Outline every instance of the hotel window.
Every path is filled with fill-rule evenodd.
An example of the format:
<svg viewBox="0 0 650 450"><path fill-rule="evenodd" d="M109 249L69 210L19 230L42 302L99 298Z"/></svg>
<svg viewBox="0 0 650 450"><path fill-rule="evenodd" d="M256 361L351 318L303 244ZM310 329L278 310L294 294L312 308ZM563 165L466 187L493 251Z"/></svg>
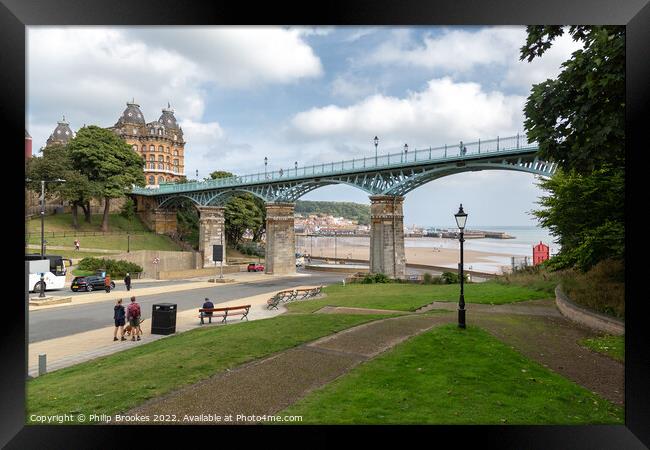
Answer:
<svg viewBox="0 0 650 450"><path fill-rule="evenodd" d="M133 145L132 148L134 152L138 152L138 147L137 145Z"/></svg>
<svg viewBox="0 0 650 450"><path fill-rule="evenodd" d="M155 169L155 164L156 163L152 162L150 164L150 169Z"/></svg>
<svg viewBox="0 0 650 450"><path fill-rule="evenodd" d="M141 149L141 150L143 153L146 152L146 145L143 145Z"/></svg>
<svg viewBox="0 0 650 450"><path fill-rule="evenodd" d="M149 184L155 184L155 180L154 176L150 176L149 179Z"/></svg>
<svg viewBox="0 0 650 450"><path fill-rule="evenodd" d="M136 130L134 127L133 132L134 135L137 134L137 128Z"/></svg>
<svg viewBox="0 0 650 450"><path fill-rule="evenodd" d="M150 145L149 150L151 152L155 152L155 147L154 145Z"/></svg>
<svg viewBox="0 0 650 450"><path fill-rule="evenodd" d="M159 170L163 170L163 165L162 163L158 163L158 168Z"/></svg>
<svg viewBox="0 0 650 450"><path fill-rule="evenodd" d="M173 151L174 156L178 156L178 150L176 149L174 149L174 153Z"/></svg>
<svg viewBox="0 0 650 450"><path fill-rule="evenodd" d="M168 153L170 153L170 148L168 147L166 147L166 153L170 154Z"/></svg>
<svg viewBox="0 0 650 450"><path fill-rule="evenodd" d="M150 155L150 161L155 161L155 155L151 154Z"/></svg>
<svg viewBox="0 0 650 450"><path fill-rule="evenodd" d="M159 155L158 157L158 161L163 162L164 160L164 159L163 155Z"/></svg>
<svg viewBox="0 0 650 450"><path fill-rule="evenodd" d="M159 152L163 153L164 151L163 146L159 146L158 148Z"/></svg>

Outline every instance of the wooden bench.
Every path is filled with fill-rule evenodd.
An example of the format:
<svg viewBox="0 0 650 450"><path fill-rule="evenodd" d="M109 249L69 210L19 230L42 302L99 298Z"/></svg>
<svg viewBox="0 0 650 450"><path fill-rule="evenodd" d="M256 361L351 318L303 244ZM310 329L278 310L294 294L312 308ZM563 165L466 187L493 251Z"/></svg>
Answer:
<svg viewBox="0 0 650 450"><path fill-rule="evenodd" d="M230 316L242 315L241 319L242 321L245 317L248 322L247 314L248 315L251 305L240 305L242 306L237 306L218 308L199 308L199 317L201 320L201 324L204 324L204 318L208 318L211 324L211 318L216 317L223 317L221 323L227 323L227 318ZM205 315L201 313L212 313L212 315Z"/></svg>
<svg viewBox="0 0 650 450"><path fill-rule="evenodd" d="M323 286L318 286L320 287L312 288L308 288L300 289L296 290L296 295L298 298L300 300L317 296L321 293Z"/></svg>
<svg viewBox="0 0 650 450"><path fill-rule="evenodd" d="M271 299L267 300L267 309L274 309L272 308L278 309L277 306L284 296L279 294L281 293L276 293Z"/></svg>

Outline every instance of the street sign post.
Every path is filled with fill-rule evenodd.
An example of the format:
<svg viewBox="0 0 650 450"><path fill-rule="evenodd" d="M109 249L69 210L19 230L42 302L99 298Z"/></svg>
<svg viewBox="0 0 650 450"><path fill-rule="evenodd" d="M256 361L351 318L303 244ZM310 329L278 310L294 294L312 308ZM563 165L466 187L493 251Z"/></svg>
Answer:
<svg viewBox="0 0 650 450"><path fill-rule="evenodd" d="M223 277L223 246L224 245L221 244L217 245L213 245L213 260L216 266L216 262L220 262L220 279L224 278ZM223 238L221 240L223 243Z"/></svg>

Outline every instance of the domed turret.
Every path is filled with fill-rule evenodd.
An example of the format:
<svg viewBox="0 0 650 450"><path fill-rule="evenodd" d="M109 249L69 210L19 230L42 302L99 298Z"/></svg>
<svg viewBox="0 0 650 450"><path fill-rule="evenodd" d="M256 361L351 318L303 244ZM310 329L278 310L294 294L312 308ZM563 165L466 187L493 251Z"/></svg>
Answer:
<svg viewBox="0 0 650 450"><path fill-rule="evenodd" d="M124 111L122 115L118 120L116 126L123 125L127 124L140 126L145 125L145 120L143 115L138 104L133 101L131 102L127 102L127 107Z"/></svg>
<svg viewBox="0 0 650 450"><path fill-rule="evenodd" d="M176 119L174 115L174 111L168 102L168 107L162 109L162 114L158 120L159 123L163 124L166 128L171 129L178 129L178 125Z"/></svg>
<svg viewBox="0 0 650 450"><path fill-rule="evenodd" d="M65 120L65 116L63 116L61 121L59 121L57 126L46 142L46 147L55 144L59 144L66 145L74 136L73 131L69 128L69 124Z"/></svg>

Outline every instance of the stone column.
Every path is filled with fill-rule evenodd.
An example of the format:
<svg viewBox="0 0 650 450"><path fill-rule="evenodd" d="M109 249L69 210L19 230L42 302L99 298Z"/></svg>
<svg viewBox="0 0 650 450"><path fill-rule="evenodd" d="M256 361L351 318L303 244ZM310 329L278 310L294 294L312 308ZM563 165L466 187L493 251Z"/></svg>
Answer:
<svg viewBox="0 0 650 450"><path fill-rule="evenodd" d="M370 273L382 273L392 278L404 278L406 273L403 222L403 196L370 196L371 204L370 256Z"/></svg>
<svg viewBox="0 0 650 450"><path fill-rule="evenodd" d="M266 231L265 272L274 275L295 273L295 242L294 219L294 211L295 203L268 203L266 206Z"/></svg>
<svg viewBox="0 0 650 450"><path fill-rule="evenodd" d="M199 213L199 252L202 254L203 268L216 267L220 265L212 260L213 245L223 245L223 265L226 266L226 244L224 207L216 206L204 206L198 207Z"/></svg>

